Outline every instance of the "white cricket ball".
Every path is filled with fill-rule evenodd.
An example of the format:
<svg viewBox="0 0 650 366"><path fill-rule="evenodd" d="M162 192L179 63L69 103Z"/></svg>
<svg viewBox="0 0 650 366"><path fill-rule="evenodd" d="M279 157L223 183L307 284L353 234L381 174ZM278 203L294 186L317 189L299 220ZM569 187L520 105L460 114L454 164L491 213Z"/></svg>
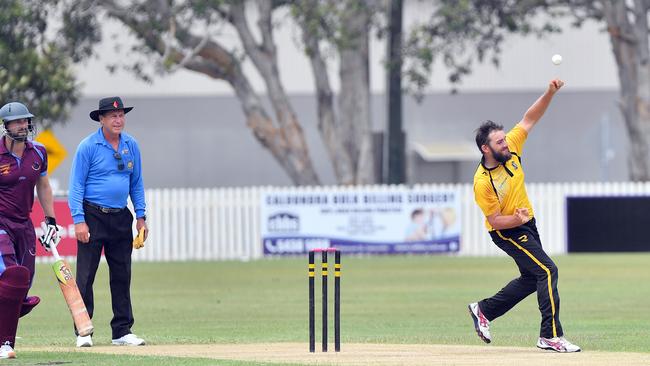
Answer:
<svg viewBox="0 0 650 366"><path fill-rule="evenodd" d="M557 65L561 64L562 60L562 56L558 54L554 54L551 59L553 64Z"/></svg>

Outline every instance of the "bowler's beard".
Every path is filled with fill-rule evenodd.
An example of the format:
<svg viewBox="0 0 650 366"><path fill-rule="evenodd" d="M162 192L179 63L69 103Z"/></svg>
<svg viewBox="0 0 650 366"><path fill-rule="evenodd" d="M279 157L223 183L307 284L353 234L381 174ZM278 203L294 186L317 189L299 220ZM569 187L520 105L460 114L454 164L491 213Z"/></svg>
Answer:
<svg viewBox="0 0 650 366"><path fill-rule="evenodd" d="M492 147L488 145L489 148L495 160L502 164L506 163L512 156L512 154L508 151L504 153L502 153L495 151Z"/></svg>

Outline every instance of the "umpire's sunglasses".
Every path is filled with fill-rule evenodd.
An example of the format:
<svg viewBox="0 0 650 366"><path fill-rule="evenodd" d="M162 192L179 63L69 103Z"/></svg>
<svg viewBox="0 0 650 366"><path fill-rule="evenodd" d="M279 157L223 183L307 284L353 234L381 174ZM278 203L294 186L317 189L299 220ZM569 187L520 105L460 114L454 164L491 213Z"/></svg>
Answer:
<svg viewBox="0 0 650 366"><path fill-rule="evenodd" d="M119 171L124 170L124 165L121 154L119 152L115 152L113 156L113 157L117 160L118 164L117 166Z"/></svg>

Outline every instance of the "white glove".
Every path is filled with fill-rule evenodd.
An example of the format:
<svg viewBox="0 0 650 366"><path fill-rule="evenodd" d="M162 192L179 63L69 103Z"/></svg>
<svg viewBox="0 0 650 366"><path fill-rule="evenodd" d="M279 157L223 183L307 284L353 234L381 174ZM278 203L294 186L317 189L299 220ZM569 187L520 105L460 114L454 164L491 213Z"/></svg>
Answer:
<svg viewBox="0 0 650 366"><path fill-rule="evenodd" d="M55 248L61 240L58 230L59 231L54 218L45 216L45 221L40 224L43 231L43 235L38 238L41 244L48 253L53 245Z"/></svg>

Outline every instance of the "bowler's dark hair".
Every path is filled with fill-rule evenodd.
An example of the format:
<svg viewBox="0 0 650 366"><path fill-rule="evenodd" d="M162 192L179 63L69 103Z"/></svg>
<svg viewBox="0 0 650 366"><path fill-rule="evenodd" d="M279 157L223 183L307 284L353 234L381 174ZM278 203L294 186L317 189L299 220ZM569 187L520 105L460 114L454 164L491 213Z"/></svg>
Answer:
<svg viewBox="0 0 650 366"><path fill-rule="evenodd" d="M504 129L503 126L496 123L490 120L485 120L476 131L476 143L479 150L482 154L481 145L487 145L489 141L489 136L492 131L500 131Z"/></svg>

